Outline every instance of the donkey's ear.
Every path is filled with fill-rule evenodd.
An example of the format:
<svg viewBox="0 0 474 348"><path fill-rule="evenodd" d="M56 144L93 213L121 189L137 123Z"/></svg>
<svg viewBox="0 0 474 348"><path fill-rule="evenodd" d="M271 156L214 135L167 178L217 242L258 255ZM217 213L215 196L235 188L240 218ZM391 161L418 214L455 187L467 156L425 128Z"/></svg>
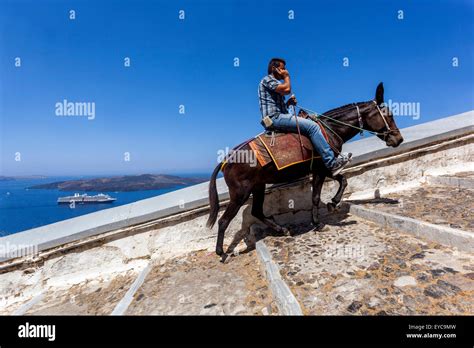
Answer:
<svg viewBox="0 0 474 348"><path fill-rule="evenodd" d="M380 104L384 103L384 91L383 82L380 82L377 87L376 92L376 98L375 98L377 105L382 105Z"/></svg>

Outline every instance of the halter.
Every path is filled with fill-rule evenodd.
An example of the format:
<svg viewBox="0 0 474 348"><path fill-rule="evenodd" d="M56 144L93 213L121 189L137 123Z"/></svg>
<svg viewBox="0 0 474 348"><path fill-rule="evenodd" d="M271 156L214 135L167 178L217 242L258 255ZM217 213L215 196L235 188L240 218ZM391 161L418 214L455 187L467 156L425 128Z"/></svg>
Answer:
<svg viewBox="0 0 474 348"><path fill-rule="evenodd" d="M387 132L384 133L389 133L391 130L385 118L378 105L376 101L374 100L373 102L375 105L387 129Z"/></svg>
<svg viewBox="0 0 474 348"><path fill-rule="evenodd" d="M360 112L359 106L357 105L355 105L357 110L358 121L359 121L360 133L361 137L363 134L363 122Z"/></svg>

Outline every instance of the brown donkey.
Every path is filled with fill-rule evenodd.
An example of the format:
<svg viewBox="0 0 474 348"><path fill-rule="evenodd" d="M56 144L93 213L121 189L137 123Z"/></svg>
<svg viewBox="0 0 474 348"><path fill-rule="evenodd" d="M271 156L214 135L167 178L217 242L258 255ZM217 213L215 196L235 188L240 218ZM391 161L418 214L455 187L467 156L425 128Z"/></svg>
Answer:
<svg viewBox="0 0 474 348"><path fill-rule="evenodd" d="M251 213L255 217L268 226L279 232L289 235L288 229L275 223L271 217L264 216L263 209L266 184L272 184L290 182L312 173L312 223L316 231L324 225L320 223L318 215L321 189L326 177L330 177L339 183L338 191L332 199L332 203L328 203L328 209L333 210L340 202L347 183L346 178L341 174L332 177L320 159L314 161L311 168L309 161L294 165L279 171L273 162L263 167L258 164L242 163L227 163L223 169L224 179L229 189L230 201L218 223L218 231L216 252L224 261L227 256L224 252L223 245L225 231L231 221L252 194L253 198ZM343 144L361 131L357 127L373 133L385 142L387 146L397 147L403 140L390 111L386 106L382 105L384 101L384 93L383 84L381 83L377 86L375 100L351 104L334 109L324 113L321 119L329 129L328 134L330 144L340 152ZM218 194L216 187L216 178L221 168L221 163L214 170L211 177L209 188L210 214L207 223L207 227L212 227L217 219L219 208ZM248 145L244 145L240 150L252 151Z"/></svg>

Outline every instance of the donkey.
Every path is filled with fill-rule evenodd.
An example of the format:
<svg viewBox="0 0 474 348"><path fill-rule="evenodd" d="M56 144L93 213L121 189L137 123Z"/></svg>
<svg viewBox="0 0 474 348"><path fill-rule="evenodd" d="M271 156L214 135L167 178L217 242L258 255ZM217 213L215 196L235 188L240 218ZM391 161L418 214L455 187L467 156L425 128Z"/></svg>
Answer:
<svg viewBox="0 0 474 348"><path fill-rule="evenodd" d="M227 163L223 169L224 179L229 189L230 201L218 223L218 232L216 250L216 254L222 257L223 262L230 250L225 254L223 248L224 234L230 222L252 194L253 200L251 214L266 225L280 233L290 235L289 230L285 227L279 225L270 217L266 217L263 212L263 207L266 184L287 183L303 177L312 174L312 223L315 231L320 230L324 225L319 220L319 208L321 189L326 177L336 180L339 184L338 191L327 206L329 211L334 210L340 202L348 181L342 173L333 177L324 165L321 159L315 159L312 165L307 162L299 163L279 171L273 162L264 166L245 163ZM383 82L377 86L375 100L350 104L326 112L323 119L330 143L337 152L341 151L343 143L354 137L359 132L363 132L359 128L373 133L391 147L397 147L403 140L400 132L396 125L391 112L388 107L384 105L384 93ZM209 186L210 214L206 225L210 228L215 224L218 215L219 207L218 195L216 187L216 178L221 168L221 162L213 171ZM239 149L243 150L252 151L247 144Z"/></svg>

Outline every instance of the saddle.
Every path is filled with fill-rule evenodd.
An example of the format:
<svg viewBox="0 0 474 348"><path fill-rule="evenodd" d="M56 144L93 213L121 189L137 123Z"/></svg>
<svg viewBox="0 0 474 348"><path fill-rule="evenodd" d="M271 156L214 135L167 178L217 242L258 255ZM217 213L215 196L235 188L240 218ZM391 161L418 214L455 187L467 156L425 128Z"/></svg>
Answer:
<svg viewBox="0 0 474 348"><path fill-rule="evenodd" d="M290 166L317 158L321 157L318 155L313 155L313 149L311 141L306 137L301 134L302 147L301 145L298 134L277 132L273 133L271 132L258 135L248 143L250 147L254 152L257 159L262 167L272 162L274 162L278 170L281 170Z"/></svg>
<svg viewBox="0 0 474 348"><path fill-rule="evenodd" d="M299 163L310 161L321 158L318 153L314 151L311 140L302 134L300 142L300 134L291 133L287 133L279 131L266 131L242 143L233 150L237 150L247 145L252 149L259 164L263 167L274 161L278 171ZM329 139L324 127L318 122L324 137L329 143ZM227 161L224 161L221 167L222 170Z"/></svg>

